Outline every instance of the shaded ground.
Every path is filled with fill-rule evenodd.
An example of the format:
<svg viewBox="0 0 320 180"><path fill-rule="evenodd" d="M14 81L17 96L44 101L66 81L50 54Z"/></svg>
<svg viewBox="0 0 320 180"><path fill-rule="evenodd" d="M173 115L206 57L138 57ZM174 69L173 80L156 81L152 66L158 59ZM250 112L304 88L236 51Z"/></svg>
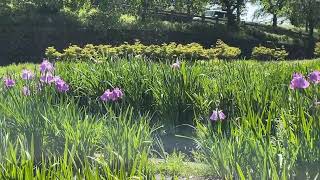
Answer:
<svg viewBox="0 0 320 180"><path fill-rule="evenodd" d="M197 176L181 177L175 177L177 178L169 177L164 177L160 175L157 175L156 178L156 180L170 180L174 179L183 180L219 180L223 178L206 177Z"/></svg>
<svg viewBox="0 0 320 180"><path fill-rule="evenodd" d="M181 152L191 157L192 153L193 150L196 149L196 145L192 138L194 137L194 130L192 127L188 126L181 126L173 129L169 130L164 133L162 133L159 137L162 143L163 147L165 151L166 152L170 154L174 152L174 151Z"/></svg>

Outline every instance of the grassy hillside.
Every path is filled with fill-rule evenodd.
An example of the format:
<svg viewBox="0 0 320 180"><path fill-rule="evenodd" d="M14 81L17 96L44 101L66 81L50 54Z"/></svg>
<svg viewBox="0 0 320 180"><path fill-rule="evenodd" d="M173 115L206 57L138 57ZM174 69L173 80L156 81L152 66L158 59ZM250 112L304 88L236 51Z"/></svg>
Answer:
<svg viewBox="0 0 320 180"><path fill-rule="evenodd" d="M58 49L61 50L72 44L82 45L87 44L107 44L118 45L126 42L133 43L138 39L145 44L159 44L173 42L185 44L195 42L199 43L208 48L216 43L217 39L221 39L228 44L241 48L243 57L250 57L252 49L260 44L271 47L280 47L283 45L289 52L289 59L301 59L306 57L306 52L307 45L306 36L293 31L281 28L274 30L268 26L249 26L241 27L239 31L228 31L224 25L210 25L199 23L173 23L165 21L145 22L147 23L136 22L132 24L124 24L118 27L110 27L102 29L96 29L89 27L83 27L63 25L52 25L31 27L22 25L12 25L0 26L0 40L0 64L7 65L16 62L38 62L34 60L44 57L44 50L50 46L54 46Z"/></svg>

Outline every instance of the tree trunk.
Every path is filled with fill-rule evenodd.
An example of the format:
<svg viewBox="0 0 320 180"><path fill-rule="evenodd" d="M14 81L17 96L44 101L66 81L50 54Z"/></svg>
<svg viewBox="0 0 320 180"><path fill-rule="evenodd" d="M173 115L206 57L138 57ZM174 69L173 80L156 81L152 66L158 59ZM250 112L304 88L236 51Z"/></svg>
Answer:
<svg viewBox="0 0 320 180"><path fill-rule="evenodd" d="M193 4L191 3L193 3L192 0L188 0L187 11L188 14L191 15L191 9Z"/></svg>
<svg viewBox="0 0 320 180"><path fill-rule="evenodd" d="M313 38L314 32L314 28L313 23L309 23L309 38Z"/></svg>
<svg viewBox="0 0 320 180"><path fill-rule="evenodd" d="M227 15L226 13L227 17L227 27L230 28L234 28L235 24L235 20L233 16L233 12L230 6L225 7L227 8L226 11Z"/></svg>
<svg viewBox="0 0 320 180"><path fill-rule="evenodd" d="M313 18L311 18L308 23L309 26L308 27L309 31L308 36L309 41L308 43L307 56L310 58L312 58L314 54L315 43L314 34L314 23L312 19Z"/></svg>
<svg viewBox="0 0 320 180"><path fill-rule="evenodd" d="M242 2L241 1L243 0L237 0L237 8L236 6L237 14L237 23L240 24L241 18L240 20L241 14L241 8Z"/></svg>
<svg viewBox="0 0 320 180"><path fill-rule="evenodd" d="M277 14L273 14L273 26L274 28L277 27L278 23L278 19Z"/></svg>
<svg viewBox="0 0 320 180"><path fill-rule="evenodd" d="M143 0L142 3L142 11L141 18L142 22L144 22L146 18L147 8L148 7L147 4L147 0Z"/></svg>

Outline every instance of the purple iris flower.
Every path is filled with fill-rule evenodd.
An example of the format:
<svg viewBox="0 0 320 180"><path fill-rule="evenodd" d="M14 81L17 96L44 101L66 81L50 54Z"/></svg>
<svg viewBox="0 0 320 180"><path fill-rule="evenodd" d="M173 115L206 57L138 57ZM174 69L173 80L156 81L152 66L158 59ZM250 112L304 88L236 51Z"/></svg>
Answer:
<svg viewBox="0 0 320 180"><path fill-rule="evenodd" d="M296 73L293 75L293 79L291 81L290 85L290 89L305 89L309 87L310 85L310 83L300 74Z"/></svg>
<svg viewBox="0 0 320 180"><path fill-rule="evenodd" d="M112 93L113 93L113 101L115 101L119 99L122 99L123 95L123 93L121 89L117 88L115 88Z"/></svg>
<svg viewBox="0 0 320 180"><path fill-rule="evenodd" d="M56 90L57 88L58 92L64 93L69 91L69 86L66 82L59 78L55 80Z"/></svg>
<svg viewBox="0 0 320 180"><path fill-rule="evenodd" d="M32 71L25 69L22 71L22 75L21 76L23 80L29 80L33 79L34 75Z"/></svg>
<svg viewBox="0 0 320 180"><path fill-rule="evenodd" d="M107 89L104 93L100 98L102 101L119 101L117 100L122 99L123 95L123 94L122 90L118 88L114 88L111 92L110 89Z"/></svg>
<svg viewBox="0 0 320 180"><path fill-rule="evenodd" d="M293 73L292 76L292 78L297 78L302 77L303 79L303 75L300 73Z"/></svg>
<svg viewBox="0 0 320 180"><path fill-rule="evenodd" d="M10 88L14 87L16 83L15 80L14 80L10 78L4 78L4 83L6 88Z"/></svg>
<svg viewBox="0 0 320 180"><path fill-rule="evenodd" d="M216 110L214 111L213 112L211 116L210 115L210 120L215 121L221 120L225 120L226 119L226 115L220 110L218 110L220 111Z"/></svg>
<svg viewBox="0 0 320 180"><path fill-rule="evenodd" d="M312 83L316 84L320 83L320 71L313 71L311 74L310 72L309 79Z"/></svg>
<svg viewBox="0 0 320 180"><path fill-rule="evenodd" d="M100 98L102 101L107 101L111 100L111 98L113 95L112 96L113 92L112 92L108 89L107 89Z"/></svg>
<svg viewBox="0 0 320 180"><path fill-rule="evenodd" d="M41 76L40 79L41 82L43 83L50 84L54 82L55 82L55 77L50 73L46 73L46 74Z"/></svg>
<svg viewBox="0 0 320 180"><path fill-rule="evenodd" d="M48 61L49 60L44 59L42 63L40 65L40 72L43 73L50 72L51 74L54 70L54 68L53 64Z"/></svg>

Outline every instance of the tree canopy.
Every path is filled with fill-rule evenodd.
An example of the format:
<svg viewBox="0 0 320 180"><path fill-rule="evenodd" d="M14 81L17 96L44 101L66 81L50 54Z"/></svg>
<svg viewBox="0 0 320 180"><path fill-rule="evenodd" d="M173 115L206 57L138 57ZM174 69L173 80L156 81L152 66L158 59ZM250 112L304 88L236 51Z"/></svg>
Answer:
<svg viewBox="0 0 320 180"><path fill-rule="evenodd" d="M53 13L69 13L73 17L78 16L80 20L95 17L99 17L100 19L94 21L98 24L101 20L106 21L112 19L117 20L122 14L129 14L138 17L143 20L146 17L150 17L147 12L150 10L165 10L191 14L202 15L209 3L219 5L226 11L227 19L228 19L227 24L230 27L234 27L238 23L240 23L240 16L246 8L246 2L249 0L0 0L0 15L3 16L10 14L20 13L19 17L30 15L32 18L37 17L36 13L48 14ZM314 29L318 28L320 23L320 0L254 0L250 2L260 5L259 14L263 15L265 14L272 15L272 23L275 28L278 24L278 18L283 17L289 19L294 26L303 27L308 31L310 37L313 37L314 33ZM5 16L3 19L7 19Z"/></svg>
<svg viewBox="0 0 320 180"><path fill-rule="evenodd" d="M289 0L254 0L253 2L257 4L262 8L260 9L259 9L257 14L262 16L266 14L269 15L273 15L272 22L273 27L276 27L278 24L278 19L280 16L283 17L287 14L285 13L287 9L289 4Z"/></svg>

